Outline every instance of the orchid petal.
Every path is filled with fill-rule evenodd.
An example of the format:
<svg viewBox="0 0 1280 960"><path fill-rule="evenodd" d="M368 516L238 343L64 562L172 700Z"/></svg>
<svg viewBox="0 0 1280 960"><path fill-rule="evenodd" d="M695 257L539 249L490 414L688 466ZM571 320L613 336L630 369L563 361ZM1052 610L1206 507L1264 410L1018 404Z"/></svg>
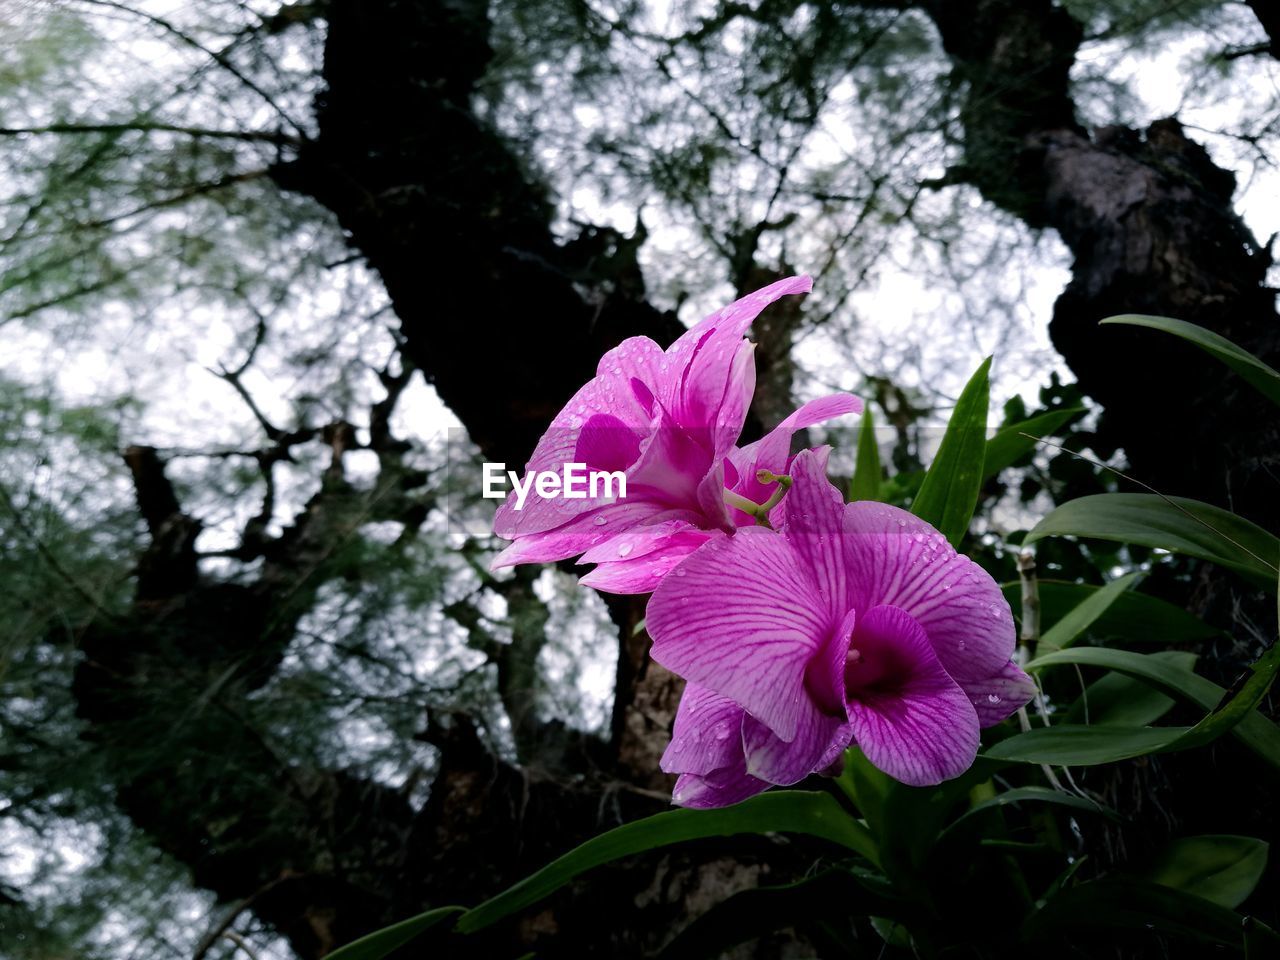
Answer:
<svg viewBox="0 0 1280 960"><path fill-rule="evenodd" d="M741 728L745 713L739 705L699 684L690 681L685 687L677 710L670 741L660 761L660 768L667 773L707 774L740 761L742 756Z"/></svg>
<svg viewBox="0 0 1280 960"><path fill-rule="evenodd" d="M579 433L574 452L574 462L583 463L590 469L609 471L625 471L638 459L644 434L628 425L612 414L594 414L583 425Z"/></svg>
<svg viewBox="0 0 1280 960"><path fill-rule="evenodd" d="M675 511L656 503L628 498L582 514L553 529L522 535L494 558L490 565L491 571L523 563L539 563L552 562L576 556L616 536L620 531L642 523L669 520L695 520L697 515L689 511ZM575 500L570 502L591 504L592 501Z"/></svg>
<svg viewBox="0 0 1280 960"><path fill-rule="evenodd" d="M772 493L772 487L761 483L756 478L757 471L764 469L780 474L786 472L791 458L792 438L796 432L827 420L850 413L862 413L863 402L851 394L834 394L807 402L787 417L767 435L751 444L731 451L726 459L735 469L738 481L729 487L746 498L758 502L763 502Z"/></svg>
<svg viewBox="0 0 1280 960"><path fill-rule="evenodd" d="M673 802L687 807L704 808L725 806L763 791L769 784L747 774L742 748L741 730L745 714L736 704L695 683L687 683L677 712L671 741L659 764L665 772L680 774L673 792Z"/></svg>
<svg viewBox="0 0 1280 960"><path fill-rule="evenodd" d="M854 739L873 765L906 784L920 786L933 785L959 775L974 762L979 744L979 719L969 698L944 669L923 628L913 617L895 606L877 606L861 616L853 636L846 673L846 694Z"/></svg>
<svg viewBox="0 0 1280 960"><path fill-rule="evenodd" d="M936 529L905 511L887 504L862 500L845 506L843 533L846 570L850 587L849 604L860 611L882 604L896 605L911 614L923 627L946 671L958 681L982 680L998 673L1011 658L1016 642L1011 611L994 579L974 561L957 553Z"/></svg>
<svg viewBox="0 0 1280 960"><path fill-rule="evenodd" d="M748 328L763 309L784 295L810 292L812 288L812 278L801 276L783 279L744 297L705 318L680 337L667 352L668 363L681 374L667 385L663 401L679 422L699 431L699 437L711 453L721 456L729 450L741 429L754 386L754 365L741 341Z"/></svg>
<svg viewBox="0 0 1280 960"><path fill-rule="evenodd" d="M813 706L804 689L806 664L826 639L832 625L813 581L794 549L778 533L760 528L744 528L732 536L711 540L680 564L660 585L648 603L646 623L653 640L652 656L659 664L736 702L785 741L794 740L803 713Z"/></svg>
<svg viewBox="0 0 1280 960"><path fill-rule="evenodd" d="M859 609L858 605L849 603L842 528L844 503L839 491L827 480L826 471L830 447L803 451L795 457L790 469L792 484L779 505L776 516L778 528L797 552L805 559L830 614L838 619L851 608Z"/></svg>
<svg viewBox="0 0 1280 960"><path fill-rule="evenodd" d="M707 809L723 807L739 802L766 790L771 784L751 776L745 772L745 763L739 760L739 766L716 771L707 775L683 774L676 780L672 798L677 805L693 809Z"/></svg>
<svg viewBox="0 0 1280 960"><path fill-rule="evenodd" d="M815 709L804 713L794 740L788 743L778 737L763 724L748 715L742 724L742 742L746 760L746 771L750 775L776 785L792 785L830 764L823 760L830 754L833 743L841 741L847 745L852 731L844 716L830 716Z"/></svg>
<svg viewBox="0 0 1280 960"><path fill-rule="evenodd" d="M702 530L687 521L681 520L636 527L595 546L579 559L578 563L597 563L598 567L581 578L581 584L601 591L618 594L639 594L652 592L666 575L705 542L715 536L724 536L722 532Z"/></svg>
<svg viewBox="0 0 1280 960"><path fill-rule="evenodd" d="M1037 690L1035 682L1011 659L998 673L983 679L960 681L960 685L975 707L981 728L990 727L1006 719L1033 698Z"/></svg>

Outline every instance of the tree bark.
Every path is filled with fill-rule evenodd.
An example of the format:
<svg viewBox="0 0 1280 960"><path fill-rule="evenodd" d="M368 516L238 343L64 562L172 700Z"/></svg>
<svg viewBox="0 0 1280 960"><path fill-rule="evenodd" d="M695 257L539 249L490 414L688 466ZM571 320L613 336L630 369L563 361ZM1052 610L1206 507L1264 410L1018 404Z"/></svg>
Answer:
<svg viewBox="0 0 1280 960"><path fill-rule="evenodd" d="M950 176L976 186L988 200L1024 219L1030 226L1055 228L1073 253L1072 280L1056 303L1050 329L1052 340L1086 391L1104 406L1098 438L1103 449L1122 445L1136 475L1170 494L1183 494L1229 505L1267 527L1280 528L1280 504L1272 480L1280 446L1265 405L1217 364L1184 343L1151 332L1097 327L1098 320L1120 313L1160 314L1194 322L1227 336L1271 363L1280 351L1274 293L1264 282L1271 260L1232 208L1234 175L1218 167L1173 119L1158 121L1143 131L1114 127L1088 131L1079 124L1068 77L1085 32L1063 7L1045 0L978 0L925 2L964 92L959 114L964 131L964 161Z"/></svg>
<svg viewBox="0 0 1280 960"><path fill-rule="evenodd" d="M1119 126L1087 131L1078 121L1068 76L1085 32L1064 7L1049 0L928 0L922 6L934 21L962 92L964 159L950 177L976 186L987 199L1033 226L1055 228L1074 255L1071 280L1055 304L1049 334L1084 390L1104 406L1093 448L1104 455L1122 446L1133 474L1165 493L1200 498L1234 510L1271 530L1280 529L1280 498L1276 491L1280 425L1275 409L1216 361L1177 339L1148 330L1097 326L1104 317L1126 313L1156 314L1190 321L1220 333L1274 366L1280 358L1280 333L1274 291L1265 285L1271 254L1250 233L1231 205L1236 182L1170 117L1139 131ZM1092 841L1101 865L1165 841L1172 830L1192 832L1220 818L1222 796L1231 796L1240 832L1275 838L1268 784L1258 782L1255 762L1230 743L1103 770L1100 787L1106 794L1140 798L1162 813ZM1176 599L1237 635L1202 652L1201 669L1227 685L1274 635L1274 600L1211 567L1200 567L1195 595L1178 583Z"/></svg>
<svg viewBox="0 0 1280 960"><path fill-rule="evenodd" d="M519 767L494 756L466 717L432 717L421 736L440 749L439 767L427 805L415 812L406 794L344 771L297 765L277 756L246 715L247 699L273 676L300 619L333 571L326 559L370 506L343 480L341 457L349 426L325 431L335 453L321 490L282 538L245 537L243 557L264 559L257 577L231 584L201 574L193 547L200 523L185 513L154 450L133 447L127 456L150 539L140 558L136 600L124 621L98 622L85 632L74 692L90 738L119 762L119 805L160 847L192 868L194 881L275 926L303 959L317 958L376 927L436 905L478 902L600 830L666 808L670 781L657 767L682 684L647 660L647 636L635 630L644 604L630 597L612 603L620 628L619 679L612 739L603 744L531 721L525 684L540 641L537 616L517 648L497 657L503 696L529 766ZM325 89L315 101L319 134L272 173L282 188L308 193L328 207L386 286L404 335L404 351L461 420L487 459L521 464L559 407L592 375L601 354L628 336L647 335L665 344L684 330L675 318L648 305L633 250L639 239L591 228L566 245L555 242L549 199L505 141L472 111L471 93L489 58L485 4L392 0L335 0L326 7ZM560 955L636 955L657 948L690 912L760 876L762 856L787 860L763 840L762 846L718 844L639 860L614 870L605 884L584 886L498 936L500 953L535 947ZM389 430L379 429L380 461L394 468Z"/></svg>

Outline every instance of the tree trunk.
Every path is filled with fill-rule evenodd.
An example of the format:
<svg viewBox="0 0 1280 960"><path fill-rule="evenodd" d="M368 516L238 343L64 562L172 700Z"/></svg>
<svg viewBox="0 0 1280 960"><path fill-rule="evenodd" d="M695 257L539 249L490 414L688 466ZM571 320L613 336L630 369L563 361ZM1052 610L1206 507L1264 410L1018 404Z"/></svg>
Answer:
<svg viewBox="0 0 1280 960"><path fill-rule="evenodd" d="M1271 259L1231 207L1235 181L1169 118L1140 131L1116 126L1088 131L1077 122L1068 75L1085 32L1064 7L1047 0L930 0L922 5L936 25L963 93L964 160L950 178L975 185L987 199L1033 226L1055 228L1074 255L1071 280L1055 304L1049 333L1085 391L1104 405L1094 449L1104 454L1122 445L1133 474L1165 493L1195 497L1228 507L1271 530L1280 530L1280 499L1276 490L1280 425L1275 409L1216 361L1180 340L1149 330L1097 326L1101 318L1124 313L1160 314L1196 323L1226 336L1274 366L1280 358L1275 292L1264 283ZM1102 864L1139 853L1176 831L1193 832L1214 822L1224 796L1232 797L1240 832L1274 839L1276 832L1266 785L1258 783L1255 761L1232 743L1218 743L1211 749L1108 768L1084 782L1110 796L1138 797L1159 814L1092 841ZM1202 566L1195 597L1179 582L1176 598L1236 635L1202 654L1201 669L1227 685L1275 634L1275 601L1220 570Z"/></svg>

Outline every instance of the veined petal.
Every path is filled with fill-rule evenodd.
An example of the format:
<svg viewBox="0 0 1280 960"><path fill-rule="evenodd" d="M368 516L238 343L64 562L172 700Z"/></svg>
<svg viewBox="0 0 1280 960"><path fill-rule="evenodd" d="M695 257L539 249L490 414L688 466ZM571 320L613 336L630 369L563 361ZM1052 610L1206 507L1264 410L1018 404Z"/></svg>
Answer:
<svg viewBox="0 0 1280 960"><path fill-rule="evenodd" d="M627 444L627 433L641 439L649 433L652 416L642 405L643 391L638 392L632 381L638 379L646 390L651 390L658 384L664 357L662 349L647 337L635 337L627 340L603 356L598 367L598 375L577 391L556 416L540 440L526 465L522 478L533 472L560 472L565 463L585 462L577 458L584 428L588 431L587 452L596 449L601 441L611 442L615 447ZM494 529L498 536L509 539L554 529L578 516L596 509L601 503L590 499L542 498L530 487L523 509L515 511L516 496L514 490L497 512ZM611 439L607 434L590 437L593 431L598 433L607 426L621 432Z"/></svg>
<svg viewBox="0 0 1280 960"><path fill-rule="evenodd" d="M727 458L737 472L737 482L731 489L750 500L762 503L772 492L772 487L756 480L757 470L767 469L775 473L786 473L791 459L791 445L793 436L797 431L827 420L850 413L861 413L863 406L861 399L849 394L834 394L807 402L787 417L767 435L759 440L730 452Z"/></svg>
<svg viewBox="0 0 1280 960"><path fill-rule="evenodd" d="M594 414L585 422L580 430L574 453L574 462L583 463L590 469L608 471L626 471L639 457L644 434L640 431L631 427L612 414Z"/></svg>
<svg viewBox="0 0 1280 960"><path fill-rule="evenodd" d="M784 742L759 721L747 716L742 725L742 742L748 774L775 785L792 785L828 765L833 744L840 742L847 746L851 730L844 716L833 716L820 712L816 707L802 714L794 741Z"/></svg>
<svg viewBox="0 0 1280 960"><path fill-rule="evenodd" d="M943 666L956 681L982 680L999 672L1012 656L1015 645L1015 630L1011 611L994 579L974 561L957 553L937 530L908 512L886 504L864 501L845 506L843 529L846 572L850 589L850 605L861 610L888 603L909 612L924 628Z"/></svg>
<svg viewBox="0 0 1280 960"><path fill-rule="evenodd" d="M665 772L680 774L673 792L673 802L687 807L704 808L725 806L764 791L770 784L748 775L743 754L741 729L745 715L742 709L732 702L695 683L687 683L678 709L671 741L659 764Z"/></svg>
<svg viewBox="0 0 1280 960"><path fill-rule="evenodd" d="M986 728L1001 722L1027 703L1035 696L1036 683L1011 659L998 673L984 679L960 681L960 685L975 707L981 727Z"/></svg>
<svg viewBox="0 0 1280 960"><path fill-rule="evenodd" d="M754 382L754 364L741 342L746 330L764 308L784 295L809 292L813 281L808 277L790 277L753 292L705 318L678 339L666 353L672 377L664 384L663 402L681 424L696 434L709 451L722 455L731 447L741 429Z"/></svg>
<svg viewBox="0 0 1280 960"><path fill-rule="evenodd" d="M859 605L850 602L846 570L846 559L842 534L844 509L843 497L827 477L826 470L830 448L826 446L800 452L790 466L792 484L773 515L779 530L808 564L830 616L838 619L851 609L862 609Z"/></svg>
<svg viewBox="0 0 1280 960"><path fill-rule="evenodd" d="M659 413L641 446L640 456L628 473L628 499L644 499L662 503L668 506L698 510L698 487L714 464L713 456L665 409Z"/></svg>
<svg viewBox="0 0 1280 960"><path fill-rule="evenodd" d="M537 563L552 562L576 556L616 536L618 532L649 521L678 520L690 521L697 518L691 511L673 511L659 504L628 497L625 501L612 503L572 518L557 528L522 535L496 557L490 564L491 571L522 563Z"/></svg>
<svg viewBox="0 0 1280 960"><path fill-rule="evenodd" d="M974 762L979 744L978 716L969 698L943 667L921 625L900 608L879 605L860 617L852 639L846 671L846 695L854 739L873 765L906 784L920 786L933 785L961 774Z"/></svg>
<svg viewBox="0 0 1280 960"><path fill-rule="evenodd" d="M719 531L703 530L684 520L635 527L616 537L595 546L579 559L579 563L597 563L597 567L579 580L581 584L606 592L620 594L639 594L652 592L666 575L705 542L713 537L726 535Z"/></svg>
<svg viewBox="0 0 1280 960"><path fill-rule="evenodd" d="M745 772L745 763L739 761L739 766L721 769L707 775L685 774L678 777L673 792L673 803L692 809L707 809L723 807L739 802L767 790L770 784L751 776Z"/></svg>
<svg viewBox="0 0 1280 960"><path fill-rule="evenodd" d="M670 741L660 761L660 768L667 773L707 774L739 762L742 757L742 725L745 714L741 707L698 683L688 682L685 687L677 711Z"/></svg>
<svg viewBox="0 0 1280 960"><path fill-rule="evenodd" d="M793 740L810 699L804 687L806 664L823 643L833 627L817 588L799 556L781 535L761 528L745 528L730 536L708 541L664 579L648 603L646 624L653 641L652 657L665 667L736 702L785 741Z"/></svg>

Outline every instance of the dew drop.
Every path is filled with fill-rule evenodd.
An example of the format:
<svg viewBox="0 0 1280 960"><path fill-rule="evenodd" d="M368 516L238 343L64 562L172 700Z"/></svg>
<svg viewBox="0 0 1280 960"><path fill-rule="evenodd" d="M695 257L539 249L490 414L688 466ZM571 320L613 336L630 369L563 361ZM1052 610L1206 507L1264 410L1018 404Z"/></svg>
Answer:
<svg viewBox="0 0 1280 960"><path fill-rule="evenodd" d="M999 696L995 694L989 694L987 697L987 701L992 704L997 704L1002 700Z"/></svg>
<svg viewBox="0 0 1280 960"><path fill-rule="evenodd" d="M635 547L632 543L624 543L618 546L618 555L621 557L625 557L629 555Z"/></svg>
<svg viewBox="0 0 1280 960"><path fill-rule="evenodd" d="M598 526L603 526L608 522L606 517L602 515L598 515L593 519L592 523Z"/></svg>

